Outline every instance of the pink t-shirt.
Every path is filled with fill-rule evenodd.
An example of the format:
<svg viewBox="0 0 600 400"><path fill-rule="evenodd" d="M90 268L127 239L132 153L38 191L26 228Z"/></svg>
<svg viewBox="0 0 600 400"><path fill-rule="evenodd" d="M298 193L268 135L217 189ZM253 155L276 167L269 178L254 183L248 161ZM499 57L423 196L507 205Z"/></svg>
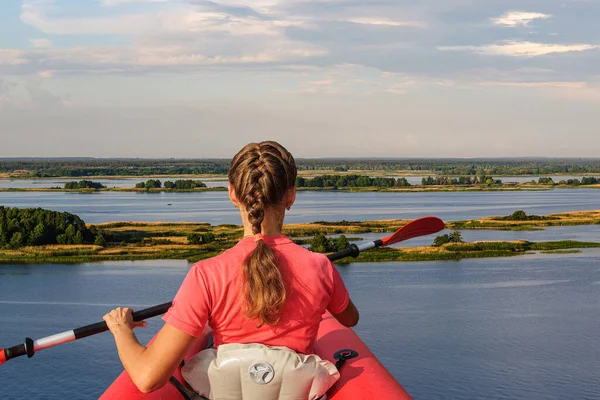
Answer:
<svg viewBox="0 0 600 400"><path fill-rule="evenodd" d="M213 330L215 346L231 343L260 343L273 346L285 346L303 354L311 354L319 325L326 310L336 314L345 310L349 302L349 294L337 270L325 255L311 252L295 243L285 236L267 236L264 240L274 251L276 259L286 285L287 298L279 323L273 327L266 324L257 329L257 321L248 319L243 313L244 299L240 284L243 278L242 265L247 255L253 251L256 245L253 238L245 238L235 246L216 257L198 262L192 266L174 300L173 305L163 318L165 322L190 335L200 337L207 322Z"/></svg>

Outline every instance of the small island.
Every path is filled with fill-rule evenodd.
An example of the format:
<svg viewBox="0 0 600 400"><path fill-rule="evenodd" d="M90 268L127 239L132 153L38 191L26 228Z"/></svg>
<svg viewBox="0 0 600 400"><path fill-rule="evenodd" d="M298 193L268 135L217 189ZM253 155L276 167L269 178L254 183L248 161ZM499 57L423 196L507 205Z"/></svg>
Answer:
<svg viewBox="0 0 600 400"><path fill-rule="evenodd" d="M557 188L577 188L600 189L600 178L592 177L583 177L579 179L569 179L556 182L550 177L542 177L535 181L518 183L514 182L504 182L491 176L482 175L453 177L449 176L429 176L421 178L421 184L410 184L407 179L403 177L399 178L382 176L361 175L339 172L329 175L305 176L299 175L296 180L297 191L315 190L322 191L373 192L445 192L505 191L549 190ZM150 193L167 192L186 192L227 191L226 186L209 187L199 179L178 179L174 181L168 180L163 182L159 179L152 178L147 180L136 183L134 187L110 188L99 182L84 180L68 182L63 187L7 188L0 188L0 191L75 191L84 192L97 191L146 192ZM228 179L223 175L224 180Z"/></svg>
<svg viewBox="0 0 600 400"><path fill-rule="evenodd" d="M76 215L39 209L23 209L0 207L0 264L17 263L74 263L113 260L184 259L194 262L214 256L231 247L242 237L243 229L236 225L223 225L213 226L207 223L167 223L119 222L91 225L87 225ZM472 229L542 229L548 226L583 225L600 224L600 210L539 216L527 215L520 210L506 217L490 217L480 220L447 222L446 227L455 231L431 238L432 246L409 248L381 248L363 253L356 259L345 259L338 263L361 262L449 260L472 258L514 256L536 251L573 251L584 248L600 247L600 243L569 241L535 243L526 241L464 242L459 230ZM386 233L393 232L410 221L404 220L381 220L360 222L342 221L284 225L284 233L300 244L310 246L311 250L326 253L340 250L348 246L349 242L361 240L360 234L374 232ZM340 237L333 239L325 235L335 235Z"/></svg>

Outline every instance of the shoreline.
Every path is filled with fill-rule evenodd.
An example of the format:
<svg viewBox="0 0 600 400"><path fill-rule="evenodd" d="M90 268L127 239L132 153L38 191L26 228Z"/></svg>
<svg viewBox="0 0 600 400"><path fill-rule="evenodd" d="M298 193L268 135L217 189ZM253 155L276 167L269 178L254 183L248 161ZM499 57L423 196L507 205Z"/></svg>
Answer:
<svg viewBox="0 0 600 400"><path fill-rule="evenodd" d="M136 175L104 175L82 176L59 176L37 177L31 176L21 173L0 173L0 180L24 180L28 181L60 179L61 180L92 180L97 179L110 180L143 179L158 179L169 178L194 179L227 180L227 174L158 174ZM298 170L298 176L306 177L312 177L324 175L331 175L342 176L355 174L356 175L366 175L376 177L410 177L445 176L456 177L460 175L448 174L443 174L432 171L421 170L417 172L409 170L357 170L339 171L323 169L321 170ZM600 177L600 173L595 173L589 172L578 174L559 173L549 174L507 174L491 174L495 178L530 178L532 179L542 177L582 177L586 176L591 177Z"/></svg>
<svg viewBox="0 0 600 400"><path fill-rule="evenodd" d="M495 191L504 192L510 192L551 191L554 189L600 189L600 184L590 185L543 185L527 183L520 184L484 185L414 185L406 187L345 187L341 188L331 187L298 187L296 191L330 191L354 193L372 193L433 192L491 192ZM163 188L147 189L131 187L113 188L94 189L90 188L78 189L66 189L57 187L37 188L0 188L0 192L63 192L86 193L115 192L132 192L155 193L170 192L174 193L181 192L194 192L227 191L227 187L222 186L209 187L190 189L167 189Z"/></svg>
<svg viewBox="0 0 600 400"><path fill-rule="evenodd" d="M557 245L553 242L502 241L494 242L467 242L459 244L445 245L438 248L434 247L421 247L397 249L393 248L379 248L360 255L356 258L349 258L337 261L336 265L345 265L355 263L401 262L452 261L477 258L493 258L512 257L535 254L568 254L581 253L583 249L600 248L600 243L571 241ZM0 266L8 264L76 264L109 261L179 260L186 260L193 263L219 255L222 251L213 251L205 252L184 247L180 249L171 249L167 252L129 254L122 250L105 254L95 254L100 246L88 245L79 245L69 250L54 249L48 257L39 252L34 255L25 256L15 254L11 256L0 253Z"/></svg>
<svg viewBox="0 0 600 400"><path fill-rule="evenodd" d="M104 246L90 245L57 245L33 246L0 250L0 264L74 263L119 260L186 259L193 262L212 257L235 245L242 236L243 230L241 226L228 224L213 226L207 223L115 222L99 224L90 224L107 236L108 245ZM339 265L355 262L458 260L466 258L483 258L513 256L527 254L533 251L572 251L583 248L600 248L600 243L571 241L551 242L501 241L478 241L463 243L449 243L439 247L429 246L410 248L383 248L363 253L358 258L339 261ZM538 230L551 226L600 225L600 210L573 212L543 216L527 216L527 218L540 218L533 220L508 220L504 217L488 217L476 220L446 222L446 229L471 230L481 229L496 230ZM284 225L283 233L300 244L307 244L312 236L322 233L326 235L345 234L349 241L362 240L357 235L364 233L386 233L393 232L410 221L404 220L375 220L358 222L319 222ZM207 243L190 244L188 238L191 233L210 234L214 237ZM431 235L432 244L435 237Z"/></svg>

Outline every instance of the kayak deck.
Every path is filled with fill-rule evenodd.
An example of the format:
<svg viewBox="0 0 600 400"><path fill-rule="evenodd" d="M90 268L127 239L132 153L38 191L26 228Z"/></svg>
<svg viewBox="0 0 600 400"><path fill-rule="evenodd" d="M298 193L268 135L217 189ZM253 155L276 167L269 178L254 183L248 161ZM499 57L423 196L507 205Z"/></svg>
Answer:
<svg viewBox="0 0 600 400"><path fill-rule="evenodd" d="M358 353L357 357L347 360L340 369L340 379L328 392L328 400L362 399L375 398L380 399L409 400L410 396L384 366L380 362L352 329L344 327L333 317L327 312L320 325L314 351L322 358L336 363L334 356L341 349L351 349ZM172 383L168 383L157 391L147 394L141 393L132 381L127 372L123 372L113 383L99 399L104 400L128 399L135 400L177 400L184 398ZM206 348L210 331L207 329L204 336L186 357L186 361L199 351ZM184 382L179 367L174 375L180 382Z"/></svg>

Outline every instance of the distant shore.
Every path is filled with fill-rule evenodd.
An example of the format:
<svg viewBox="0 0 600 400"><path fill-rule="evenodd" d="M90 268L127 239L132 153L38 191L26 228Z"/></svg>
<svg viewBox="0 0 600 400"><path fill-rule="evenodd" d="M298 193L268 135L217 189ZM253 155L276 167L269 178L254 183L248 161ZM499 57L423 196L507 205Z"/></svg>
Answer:
<svg viewBox="0 0 600 400"><path fill-rule="evenodd" d="M108 237L107 246L87 245L58 245L36 246L0 250L0 264L21 263L75 263L114 260L185 259L192 262L212 257L235 245L243 233L242 226L224 225L213 226L207 223L115 222L93 225ZM384 248L363 253L356 259L345 259L339 263L358 262L410 261L453 260L468 258L503 257L527 254L533 251L552 252L572 252L582 248L600 248L600 243L571 241L549 242L507 241L449 243L438 247L430 246L398 249ZM550 226L600 225L600 210L594 210L537 216L525 216L526 220L514 220L509 217L489 217L477 220L446 222L447 229L535 230ZM359 234L375 232L385 233L394 231L410 221L404 220L383 220L358 222L343 221L337 222L322 222L284 225L284 234L292 238L299 244L309 244L309 238L318 234L345 234L350 241L362 240ZM190 234L211 236L207 243L190 243ZM431 235L432 243L435 235Z"/></svg>
<svg viewBox="0 0 600 400"><path fill-rule="evenodd" d="M20 173L0 173L0 180L45 180L58 179L62 180L69 179L73 180L90 179L116 180L133 179L159 179L170 178L193 179L227 180L227 174L158 174L136 175L113 175L69 176L35 177ZM436 171L424 170L417 171L405 170L353 170L343 171L327 170L302 170L298 171L298 176L311 177L321 175L367 175L377 177L415 177L447 175L452 176L459 176L451 174L442 174ZM537 177L588 176L599 177L600 173L590 173L571 174L573 173L557 173L551 174L543 173L531 175L526 173L522 175L514 174L505 175L499 174L492 175L498 178L533 178Z"/></svg>
<svg viewBox="0 0 600 400"><path fill-rule="evenodd" d="M528 183L502 183L504 184L486 185L414 185L404 187L301 187L296 189L299 191L325 191L358 192L388 192L392 193L403 192L481 192L504 191L550 191L554 189L600 189L600 184L592 185L548 185ZM228 189L224 186L216 186L191 189L177 189L157 188L149 189L130 187L92 189L88 188L76 189L66 189L58 187L10 188L0 188L0 192L80 192L84 193L103 192L141 192L150 193L173 192L200 192L223 191Z"/></svg>

